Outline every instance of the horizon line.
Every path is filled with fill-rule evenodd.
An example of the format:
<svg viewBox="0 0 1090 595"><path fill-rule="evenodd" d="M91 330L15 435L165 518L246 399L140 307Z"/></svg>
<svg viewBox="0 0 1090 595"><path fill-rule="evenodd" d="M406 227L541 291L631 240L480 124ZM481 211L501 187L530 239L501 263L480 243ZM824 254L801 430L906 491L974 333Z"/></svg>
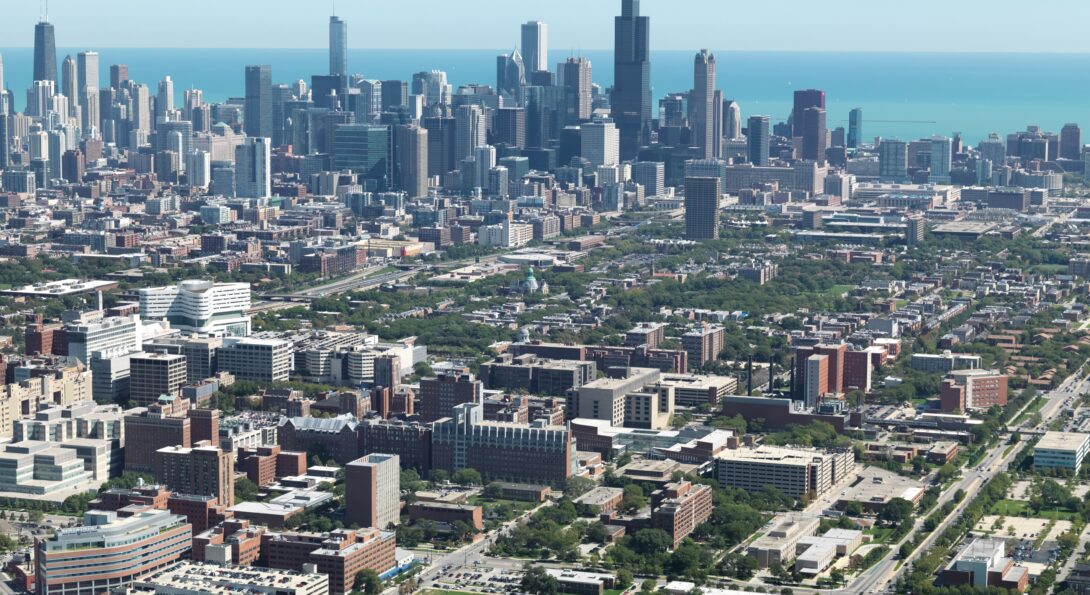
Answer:
<svg viewBox="0 0 1090 595"><path fill-rule="evenodd" d="M1025 51L1009 50L1001 51L979 50L878 50L856 49L823 49L819 50L799 49L720 49L708 48L715 52L746 54L767 54L771 53L792 54L849 54L860 53L884 55L901 55L905 54L924 55L1066 55L1072 56L1085 55L1090 56L1090 51ZM58 50L86 49L84 51L115 50L240 50L327 51L329 47L323 46L290 47L264 46L97 46L93 49L88 46L58 45ZM505 52L508 48L397 47L349 47L348 50L379 51L461 51L467 52L490 51ZM701 49L662 48L649 50L653 53L662 52L695 53ZM0 46L0 50L33 50L34 46L20 45L18 46ZM613 48L581 48L579 52L614 52ZM563 53L563 49L554 49L550 52Z"/></svg>

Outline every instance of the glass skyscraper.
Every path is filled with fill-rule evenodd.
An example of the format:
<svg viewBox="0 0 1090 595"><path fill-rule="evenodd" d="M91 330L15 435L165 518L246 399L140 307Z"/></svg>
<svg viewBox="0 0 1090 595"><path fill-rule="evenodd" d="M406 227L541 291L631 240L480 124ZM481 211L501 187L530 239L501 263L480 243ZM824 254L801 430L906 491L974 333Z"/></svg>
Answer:
<svg viewBox="0 0 1090 595"><path fill-rule="evenodd" d="M620 155L622 160L630 160L635 158L650 129L652 106L650 84L649 34L650 30L649 17L640 16L640 0L622 0L622 14L615 18L615 79L611 100L612 116L620 131Z"/></svg>
<svg viewBox="0 0 1090 595"><path fill-rule="evenodd" d="M33 71L34 81L45 80L56 82L58 77L54 26L50 23L43 20L35 25L34 60Z"/></svg>
<svg viewBox="0 0 1090 595"><path fill-rule="evenodd" d="M348 54L347 23L343 20L336 16L331 16L329 27L329 74L347 76L348 74Z"/></svg>
<svg viewBox="0 0 1090 595"><path fill-rule="evenodd" d="M244 128L247 135L251 137L266 137L271 138L273 134L272 99L271 65L252 65L245 68L245 101Z"/></svg>

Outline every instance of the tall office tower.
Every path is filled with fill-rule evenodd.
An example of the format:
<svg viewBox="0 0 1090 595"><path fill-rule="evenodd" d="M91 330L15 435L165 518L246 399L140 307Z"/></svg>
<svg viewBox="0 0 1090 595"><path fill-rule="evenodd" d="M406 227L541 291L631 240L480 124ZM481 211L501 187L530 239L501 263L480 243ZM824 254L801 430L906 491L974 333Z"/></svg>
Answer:
<svg viewBox="0 0 1090 595"><path fill-rule="evenodd" d="M750 163L756 166L769 166L770 148L770 137L769 116L755 115L749 118L746 132L747 146L747 157Z"/></svg>
<svg viewBox="0 0 1090 595"><path fill-rule="evenodd" d="M348 463L345 467L345 487L346 501L345 520L346 524L356 524L362 527L373 527L385 530L399 521L400 499L400 459L398 455L373 453Z"/></svg>
<svg viewBox="0 0 1090 595"><path fill-rule="evenodd" d="M689 98L690 120L694 145L700 149L700 154L704 159L719 158L721 133L714 124L716 111L714 103L716 82L716 62L714 54L703 48L694 58L694 85Z"/></svg>
<svg viewBox="0 0 1090 595"><path fill-rule="evenodd" d="M202 150L194 150L186 156L186 164L185 169L188 183L190 187L196 188L207 189L211 182L211 162L209 153Z"/></svg>
<svg viewBox="0 0 1090 595"><path fill-rule="evenodd" d="M863 113L862 108L853 108L849 114L849 126L847 140L847 148L856 148L860 147L862 143L863 125Z"/></svg>
<svg viewBox="0 0 1090 595"><path fill-rule="evenodd" d="M99 53L92 51L85 51L77 53L78 81L78 90L82 96L92 90L97 91L99 87L100 78L99 67Z"/></svg>
<svg viewBox="0 0 1090 595"><path fill-rule="evenodd" d="M114 64L110 66L110 86L114 89L118 89L129 80L128 71L128 66L124 64Z"/></svg>
<svg viewBox="0 0 1090 595"><path fill-rule="evenodd" d="M723 122L722 133L724 137L731 140L742 138L741 112L739 104L734 100L725 100L723 103Z"/></svg>
<svg viewBox="0 0 1090 595"><path fill-rule="evenodd" d="M640 16L640 0L622 0L622 14L615 19L614 83L611 100L612 118L620 130L621 160L634 160L650 129L652 108L650 81L650 28L649 17Z"/></svg>
<svg viewBox="0 0 1090 595"><path fill-rule="evenodd" d="M826 125L826 111L822 108L810 107L803 110L802 115L802 158L815 161L820 163L825 161L825 157L828 141Z"/></svg>
<svg viewBox="0 0 1090 595"><path fill-rule="evenodd" d="M1067 159L1078 160L1082 158L1081 152L1082 148L1081 135L1081 130L1078 124L1074 123L1066 123L1061 130L1059 153L1061 158ZM0 82L2 82L2 76L0 76Z"/></svg>
<svg viewBox="0 0 1090 595"><path fill-rule="evenodd" d="M335 75L348 76L348 44L347 23L343 20L336 16L331 16L329 26L329 74Z"/></svg>
<svg viewBox="0 0 1090 595"><path fill-rule="evenodd" d="M454 159L455 163L469 157L473 157L475 148L486 144L487 126L484 113L481 107L477 105L462 105L456 110L455 137L455 152Z"/></svg>
<svg viewBox="0 0 1090 595"><path fill-rule="evenodd" d="M492 134L493 144L500 144L519 149L525 148L526 122L526 109L521 107L502 107L495 111Z"/></svg>
<svg viewBox="0 0 1090 595"><path fill-rule="evenodd" d="M184 120L192 121L194 112L203 105L203 91L199 89L186 89L183 93L183 112L182 116Z"/></svg>
<svg viewBox="0 0 1090 595"><path fill-rule="evenodd" d="M588 59L581 57L572 57L557 65L558 83L565 91L565 107L566 115L564 123L569 126L590 119L592 110L592 65Z"/></svg>
<svg viewBox="0 0 1090 595"><path fill-rule="evenodd" d="M882 139L878 148L879 156L879 176L881 181L899 182L907 180L907 144L903 141L892 139Z"/></svg>
<svg viewBox="0 0 1090 595"><path fill-rule="evenodd" d="M251 65L245 67L245 93L244 116L244 129L246 134L251 137L266 137L271 138L273 134L271 66L265 65Z"/></svg>
<svg viewBox="0 0 1090 595"><path fill-rule="evenodd" d="M527 72L548 71L548 44L547 40L548 32L547 24L539 21L530 21L521 26L521 51Z"/></svg>
<svg viewBox="0 0 1090 595"><path fill-rule="evenodd" d="M156 116L157 120L165 117L174 110L174 87L173 82L170 76L165 76L159 83L156 104Z"/></svg>
<svg viewBox="0 0 1090 595"><path fill-rule="evenodd" d="M413 77L413 94L424 96L424 106L438 105L436 104L450 105L452 98L452 86L448 81L446 72L438 70L416 73Z"/></svg>
<svg viewBox="0 0 1090 595"><path fill-rule="evenodd" d="M803 114L806 109L811 108L815 108L826 109L826 99L824 91L815 89L808 89L795 91L792 115L792 137L803 137Z"/></svg>
<svg viewBox="0 0 1090 595"><path fill-rule="evenodd" d="M186 381L186 358L179 354L151 353L136 353L130 357L130 379L129 384L130 400L138 406L145 406L155 403L161 395L179 396Z"/></svg>
<svg viewBox="0 0 1090 595"><path fill-rule="evenodd" d="M391 133L389 127L384 125L357 124L345 123L336 126L333 131L333 150L334 168L339 171L351 170L357 174L374 189L385 189L392 182Z"/></svg>
<svg viewBox="0 0 1090 595"><path fill-rule="evenodd" d="M236 195L245 198L271 198L270 166L271 156L271 140L266 137L248 137L244 143L236 147L235 151L236 167Z"/></svg>
<svg viewBox="0 0 1090 595"><path fill-rule="evenodd" d="M63 129L56 129L48 133L49 181L62 178L62 157L69 147L68 136L64 133Z"/></svg>
<svg viewBox="0 0 1090 595"><path fill-rule="evenodd" d="M935 136L930 140L931 148L931 166L930 181L933 183L940 183L944 184L949 183L951 179L950 174L952 167L952 141L949 137L941 136Z"/></svg>
<svg viewBox="0 0 1090 595"><path fill-rule="evenodd" d="M35 25L33 80L38 81L48 80L57 83L57 62L54 26L48 22L43 20Z"/></svg>
<svg viewBox="0 0 1090 595"><path fill-rule="evenodd" d="M422 119L422 125L428 132L428 176L440 176L456 169L455 155L456 151L456 119L451 117L427 117Z"/></svg>
<svg viewBox="0 0 1090 595"><path fill-rule="evenodd" d="M409 90L407 81L397 80L387 80L382 82L381 89L381 107L382 111L389 111L401 109L408 106L408 102Z"/></svg>
<svg viewBox="0 0 1090 595"><path fill-rule="evenodd" d="M3 116L13 111L13 107L9 105L11 99L8 95L4 82L4 75L2 55L0 55L0 116ZM0 161L0 167L3 167L3 163Z"/></svg>
<svg viewBox="0 0 1090 595"><path fill-rule="evenodd" d="M414 124L394 127L394 176L396 188L405 192L410 199L427 196L428 190L428 131Z"/></svg>
<svg viewBox="0 0 1090 595"><path fill-rule="evenodd" d="M692 240L702 240L715 239L719 238L718 221L718 214L720 194L720 179L715 177L686 177L685 182L685 216L686 238Z"/></svg>
<svg viewBox="0 0 1090 595"><path fill-rule="evenodd" d="M76 64L70 55L66 55L61 65L61 75L60 92L69 99L70 106L76 106L78 101L78 95L77 91L78 79ZM67 116L71 114L63 114Z"/></svg>
<svg viewBox="0 0 1090 595"><path fill-rule="evenodd" d="M377 120L382 112L382 82L377 80L362 80L356 85L360 90L361 97L356 114L356 120L360 123L372 123Z"/></svg>
<svg viewBox="0 0 1090 595"><path fill-rule="evenodd" d="M11 116L0 109L0 171L5 169L10 165L11 151Z"/></svg>
<svg viewBox="0 0 1090 595"><path fill-rule="evenodd" d="M473 162L476 167L474 175L475 177L475 186L483 188L488 188L489 171L496 166L496 151L494 146L487 145L474 148Z"/></svg>
<svg viewBox="0 0 1090 595"><path fill-rule="evenodd" d="M605 120L587 123L580 126L581 156L589 162L592 168L617 165L621 162L620 151L623 136L612 121Z"/></svg>
<svg viewBox="0 0 1090 595"><path fill-rule="evenodd" d="M272 86L271 95L271 108L273 127L273 131L272 142L274 147L279 147L286 144L287 135L286 130L291 115L287 107L288 103L293 101L293 97L291 89L289 85L280 83Z"/></svg>
<svg viewBox="0 0 1090 595"><path fill-rule="evenodd" d="M132 99L133 107L132 116L133 128L137 130L150 131L152 126L153 120L151 112L150 90L146 84L139 83L132 86Z"/></svg>
<svg viewBox="0 0 1090 595"><path fill-rule="evenodd" d="M663 195L665 188L665 164L662 162L644 161L639 161L632 164L632 180L644 187L646 197L657 197Z"/></svg>
<svg viewBox="0 0 1090 595"><path fill-rule="evenodd" d="M233 463L234 453L222 451L219 447L213 446L206 440L193 447L171 446L158 449L155 454L156 481L178 494L213 497L218 505L231 507L234 503L234 474Z"/></svg>
<svg viewBox="0 0 1090 595"><path fill-rule="evenodd" d="M497 57L497 91L513 97L518 97L522 86L526 84L526 69L521 55L517 49L508 54L502 54Z"/></svg>

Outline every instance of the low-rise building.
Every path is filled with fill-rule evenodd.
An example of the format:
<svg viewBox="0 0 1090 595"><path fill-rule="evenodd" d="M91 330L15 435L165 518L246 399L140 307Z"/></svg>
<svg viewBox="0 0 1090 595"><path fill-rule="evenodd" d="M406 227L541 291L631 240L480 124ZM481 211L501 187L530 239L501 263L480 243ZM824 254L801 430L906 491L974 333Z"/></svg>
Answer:
<svg viewBox="0 0 1090 595"><path fill-rule="evenodd" d="M726 449L716 457L716 478L723 487L743 489L752 493L758 492L766 486L774 486L788 496L800 498L806 495L820 496L852 474L855 468L854 455L850 449L823 451L812 449L761 446L752 448Z"/></svg>
<svg viewBox="0 0 1090 595"><path fill-rule="evenodd" d="M1090 447L1090 434L1070 432L1048 431L1041 438L1034 447L1034 468L1039 469L1060 469L1069 471L1073 475L1077 475L1081 468L1082 463Z"/></svg>
<svg viewBox="0 0 1090 595"><path fill-rule="evenodd" d="M234 595L241 593L271 595L327 595L329 591L328 577L315 572L300 572L288 570L260 568L244 568L186 561L177 563L138 580L126 591L130 595Z"/></svg>

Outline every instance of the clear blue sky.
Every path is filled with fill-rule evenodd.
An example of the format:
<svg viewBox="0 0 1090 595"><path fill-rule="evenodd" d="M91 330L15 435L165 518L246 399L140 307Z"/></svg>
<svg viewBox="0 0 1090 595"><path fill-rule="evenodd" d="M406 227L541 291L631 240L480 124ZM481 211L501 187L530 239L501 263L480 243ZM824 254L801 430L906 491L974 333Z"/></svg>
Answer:
<svg viewBox="0 0 1090 595"><path fill-rule="evenodd" d="M1084 27L1090 20L1090 3L1083 0L1038 0L1028 4L1023 0L917 0L912 2L876 0L643 0L643 12L651 16L653 49L783 50L890 51L1090 52L1090 37ZM57 28L58 47L104 48L113 47L321 47L325 45L330 0L51 0L48 15ZM339 0L336 11L350 23L350 46L360 48L506 48L517 44L519 23L533 18L549 23L551 49L604 49L612 46L612 17L619 12L620 0ZM1 0L0 5L0 47L31 46L39 8L37 0Z"/></svg>

